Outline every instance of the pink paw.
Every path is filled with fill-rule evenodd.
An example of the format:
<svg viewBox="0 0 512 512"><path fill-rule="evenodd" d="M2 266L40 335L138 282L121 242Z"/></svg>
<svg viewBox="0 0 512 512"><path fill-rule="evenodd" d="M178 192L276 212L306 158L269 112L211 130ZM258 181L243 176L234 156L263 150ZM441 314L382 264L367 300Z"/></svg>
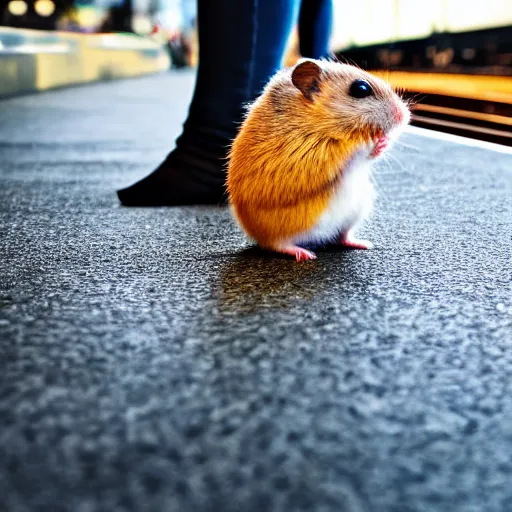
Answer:
<svg viewBox="0 0 512 512"><path fill-rule="evenodd" d="M360 240L348 238L347 236L342 236L340 240L341 246L348 249L359 250L367 250L372 248L373 244L366 240Z"/></svg>
<svg viewBox="0 0 512 512"><path fill-rule="evenodd" d="M291 256L294 256L297 262L312 260L316 259L316 255L312 252L300 247L296 246L292 246L290 247L286 247L278 251Z"/></svg>
<svg viewBox="0 0 512 512"><path fill-rule="evenodd" d="M381 155L383 151L387 148L389 143L389 138L385 135L384 135L374 138L375 146L371 154L372 157L375 158Z"/></svg>

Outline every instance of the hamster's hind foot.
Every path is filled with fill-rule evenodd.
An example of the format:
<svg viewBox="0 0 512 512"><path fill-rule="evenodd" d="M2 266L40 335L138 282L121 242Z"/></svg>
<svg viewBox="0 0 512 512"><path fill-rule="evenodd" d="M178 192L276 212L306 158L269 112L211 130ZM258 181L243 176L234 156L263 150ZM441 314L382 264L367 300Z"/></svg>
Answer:
<svg viewBox="0 0 512 512"><path fill-rule="evenodd" d="M312 252L298 246L287 246L285 247L273 249L277 252L295 257L296 261L298 262L316 259L316 255Z"/></svg>
<svg viewBox="0 0 512 512"><path fill-rule="evenodd" d="M374 246L370 241L364 240L360 240L350 237L349 233L344 233L340 239L340 245L346 249L361 250L366 250L370 249Z"/></svg>

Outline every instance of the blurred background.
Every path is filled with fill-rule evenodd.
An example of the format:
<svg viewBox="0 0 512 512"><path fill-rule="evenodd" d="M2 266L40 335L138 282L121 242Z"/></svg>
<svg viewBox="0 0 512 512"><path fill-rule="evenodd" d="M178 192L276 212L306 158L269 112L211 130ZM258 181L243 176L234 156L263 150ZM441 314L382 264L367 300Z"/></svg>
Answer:
<svg viewBox="0 0 512 512"><path fill-rule="evenodd" d="M414 100L413 124L421 126L512 146L512 0L487 0L483 3L460 0L432 0L425 2L410 0L334 0L334 25L332 41L332 53L339 58L380 74ZM158 41L167 48L172 68L196 66L197 50L195 0L0 0L0 25L6 27L86 33L131 33ZM290 65L298 58L296 33L291 38L285 64Z"/></svg>

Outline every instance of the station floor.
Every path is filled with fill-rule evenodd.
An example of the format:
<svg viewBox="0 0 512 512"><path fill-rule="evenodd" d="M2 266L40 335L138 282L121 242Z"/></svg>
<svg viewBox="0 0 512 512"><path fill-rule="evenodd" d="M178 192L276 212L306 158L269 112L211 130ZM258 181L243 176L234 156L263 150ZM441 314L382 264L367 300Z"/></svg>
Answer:
<svg viewBox="0 0 512 512"><path fill-rule="evenodd" d="M374 216L361 234L376 245L370 252L326 250L313 262L301 264L254 250L236 227L227 208L208 207L130 209L119 206L115 191L146 175L168 152L185 116L193 82L192 74L174 72L152 77L87 86L0 101L0 508L1 512L66 511L236 512L297 511L334 512L502 512L512 508L512 152L411 128L374 171L379 196Z"/></svg>

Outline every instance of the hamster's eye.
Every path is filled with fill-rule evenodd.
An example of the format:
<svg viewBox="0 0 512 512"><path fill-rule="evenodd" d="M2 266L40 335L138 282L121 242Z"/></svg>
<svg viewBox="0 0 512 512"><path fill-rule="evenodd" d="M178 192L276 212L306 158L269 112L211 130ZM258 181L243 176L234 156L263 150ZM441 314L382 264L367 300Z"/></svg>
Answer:
<svg viewBox="0 0 512 512"><path fill-rule="evenodd" d="M365 98L373 94L373 91L369 83L361 79L357 79L351 84L349 92L350 95L355 98Z"/></svg>

